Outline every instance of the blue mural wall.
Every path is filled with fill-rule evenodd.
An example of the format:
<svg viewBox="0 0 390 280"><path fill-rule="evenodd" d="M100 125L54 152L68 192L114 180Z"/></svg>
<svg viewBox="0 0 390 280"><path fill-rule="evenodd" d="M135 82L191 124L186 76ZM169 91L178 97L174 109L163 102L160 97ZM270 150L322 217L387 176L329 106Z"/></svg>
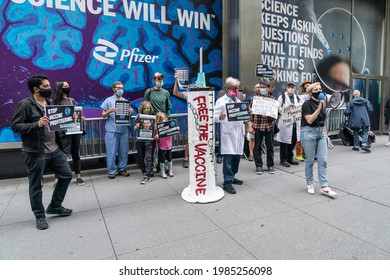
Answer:
<svg viewBox="0 0 390 280"><path fill-rule="evenodd" d="M55 81L65 79L70 83L71 95L82 107L86 117L101 117L100 106L104 99L112 94L111 85L118 80L124 83L125 89L124 96L132 101L132 106L136 108L141 101L145 90L153 85L153 73L158 71L165 74L164 87L171 91L174 81L174 67L188 67L191 78L190 82L194 84L199 68L199 49L203 47L203 72L205 72L207 85L219 90L221 86L222 66L222 0L184 1L155 0L137 1L124 0L82 1L7 0L0 3L0 54L2 58L0 81L0 143L20 141L19 136L12 133L10 125L14 108L21 99L30 96L26 81L32 75L42 73L48 75L52 86ZM173 106L172 113L186 112L186 101L171 96Z"/></svg>

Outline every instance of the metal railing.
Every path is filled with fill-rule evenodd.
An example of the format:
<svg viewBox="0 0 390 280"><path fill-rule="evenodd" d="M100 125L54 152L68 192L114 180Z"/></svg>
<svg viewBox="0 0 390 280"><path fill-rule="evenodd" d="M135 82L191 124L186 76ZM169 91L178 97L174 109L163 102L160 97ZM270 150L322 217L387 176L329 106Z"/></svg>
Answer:
<svg viewBox="0 0 390 280"><path fill-rule="evenodd" d="M80 151L80 155L81 159L88 159L101 158L106 156L106 151L104 138L105 132L105 120L102 118L87 118L83 124L87 135L81 136ZM172 114L169 119L176 120L180 129L180 134L173 136L173 151L179 151L184 150L187 138L187 113L182 113L180 114ZM326 123L328 130L328 136L337 136L345 119L344 112L345 109L341 108L342 109L327 109L327 119ZM137 154L136 145L136 136L132 128L129 136L129 154ZM216 133L216 146L219 142L219 133ZM131 119L131 128L134 127L134 119Z"/></svg>

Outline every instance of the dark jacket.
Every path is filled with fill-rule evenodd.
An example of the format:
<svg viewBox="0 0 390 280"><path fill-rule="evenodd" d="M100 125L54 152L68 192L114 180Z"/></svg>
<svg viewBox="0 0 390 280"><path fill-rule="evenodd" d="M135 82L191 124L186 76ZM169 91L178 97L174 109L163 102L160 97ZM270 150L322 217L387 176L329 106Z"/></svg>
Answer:
<svg viewBox="0 0 390 280"><path fill-rule="evenodd" d="M351 128L369 127L370 125L370 121L369 116L373 111L373 107L371 103L367 100L361 97L355 97L354 99L347 103L346 109L344 113L345 115L349 117L348 126Z"/></svg>
<svg viewBox="0 0 390 280"><path fill-rule="evenodd" d="M39 119L44 115L42 111L38 106L34 98L31 96L20 101L17 105L13 115L12 120L11 128L14 133L19 133L22 140L22 150L26 152L39 153L44 153L44 127L39 127L38 124ZM62 147L60 139L58 133L56 133L56 143L61 147ZM46 99L47 104L50 104L49 100Z"/></svg>
<svg viewBox="0 0 390 280"><path fill-rule="evenodd" d="M384 112L385 122L386 125L389 125L390 119L390 98L389 98L386 103L385 106Z"/></svg>

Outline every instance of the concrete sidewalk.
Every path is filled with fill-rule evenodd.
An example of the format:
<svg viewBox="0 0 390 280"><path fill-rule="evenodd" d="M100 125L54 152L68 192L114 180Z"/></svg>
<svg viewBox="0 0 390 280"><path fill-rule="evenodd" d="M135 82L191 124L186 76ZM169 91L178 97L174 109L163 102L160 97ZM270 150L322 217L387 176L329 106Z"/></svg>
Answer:
<svg viewBox="0 0 390 280"><path fill-rule="evenodd" d="M276 259L280 260L303 259L311 260L334 259L348 260L361 259L390 260L390 147L385 146L388 136L378 136L370 154L352 151L350 147L343 146L339 140L334 141L335 148L329 151L328 166L330 184L339 195L337 199L331 199L318 193L318 183L315 196L306 193L306 184L304 178L304 164L287 168L280 166L278 150L275 155L276 172L273 176L265 172L260 176L255 174L254 163L242 159L237 178L244 179L244 185L236 187L237 195L228 194L220 201L208 204L190 204L181 199L181 192L189 184L188 169L182 168L180 159L174 162L175 177L166 179L156 177L147 185L140 185L141 174L138 166L129 166L130 178L119 177L114 180L108 180L105 169L84 171L82 176L86 181L85 186L78 186L72 181L63 206L74 209L71 217L48 216L49 230L40 231L35 228L35 220L29 205L27 178L0 181L0 259L74 259L78 260L129 259L220 259ZM51 198L53 176L45 176L43 189L45 207ZM221 165L218 165L218 185L222 185Z"/></svg>

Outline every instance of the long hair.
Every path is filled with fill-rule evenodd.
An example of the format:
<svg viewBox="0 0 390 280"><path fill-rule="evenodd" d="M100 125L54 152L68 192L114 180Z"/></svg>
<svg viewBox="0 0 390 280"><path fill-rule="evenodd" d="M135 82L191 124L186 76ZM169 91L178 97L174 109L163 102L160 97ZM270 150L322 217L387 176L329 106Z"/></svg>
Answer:
<svg viewBox="0 0 390 280"><path fill-rule="evenodd" d="M63 85L65 81L66 80L60 80L56 82L54 86L54 93L53 104L55 105L59 105L64 98L63 95Z"/></svg>
<svg viewBox="0 0 390 280"><path fill-rule="evenodd" d="M149 105L150 109L150 113L148 114L152 115L154 111L152 104L148 101L143 101L140 105L138 109L138 113L141 114L143 113L143 109L147 106L145 105Z"/></svg>

